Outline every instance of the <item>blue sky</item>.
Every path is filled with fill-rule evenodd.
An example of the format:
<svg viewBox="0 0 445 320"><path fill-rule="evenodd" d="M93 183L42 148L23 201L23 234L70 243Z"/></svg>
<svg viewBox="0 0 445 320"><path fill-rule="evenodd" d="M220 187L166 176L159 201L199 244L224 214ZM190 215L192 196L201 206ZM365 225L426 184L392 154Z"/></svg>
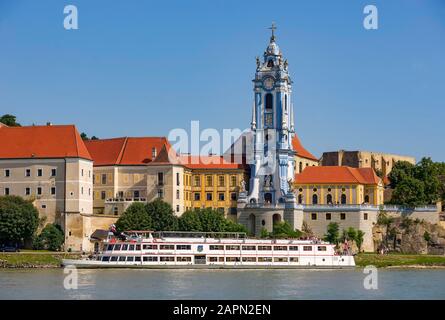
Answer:
<svg viewBox="0 0 445 320"><path fill-rule="evenodd" d="M251 82L255 71L255 57L262 54L269 40L268 26L274 21L278 24L277 41L289 63L289 69L294 82L293 95L296 129L305 147L319 157L323 151L357 149L397 153L417 157L430 156L437 161L445 161L445 2L440 0L346 1L195 1L92 1L58 0L36 1L0 0L0 114L14 113L22 124L43 124L50 121L56 124L76 124L79 130L99 137L167 135L172 128L190 128L190 120L199 120L201 128L245 128L249 126L253 95ZM79 12L79 30L68 31L63 28L63 7L69 4L77 5ZM379 29L371 31L363 29L363 8L368 4L375 4L379 11Z"/></svg>

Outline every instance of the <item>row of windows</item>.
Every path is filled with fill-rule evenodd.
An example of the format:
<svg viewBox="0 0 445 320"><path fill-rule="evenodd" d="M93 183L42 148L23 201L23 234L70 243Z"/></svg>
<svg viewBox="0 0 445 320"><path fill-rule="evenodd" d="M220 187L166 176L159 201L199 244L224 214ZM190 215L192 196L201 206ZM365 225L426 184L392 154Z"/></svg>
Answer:
<svg viewBox="0 0 445 320"><path fill-rule="evenodd" d="M332 218L332 214L330 213L326 213L325 215L325 219L327 220L331 220ZM311 220L317 220L317 217L318 219L317 213L311 213ZM340 213L340 220L345 220L346 218L346 214L344 213ZM368 220L368 213L364 213L363 218L364 220ZM320 213L319 215L321 215Z"/></svg>
<svg viewBox="0 0 445 320"><path fill-rule="evenodd" d="M247 251L253 251L257 250L262 251L298 251L298 246L294 245L286 246L272 246L264 245L266 246L244 245L210 245L209 248L211 250L217 250L238 251L241 249ZM106 244L106 250L111 251L111 250L118 251L140 251L141 249L146 250L166 250L175 250L175 245L171 245L135 244ZM191 250L191 245L176 245L176 250ZM313 251L313 246L303 246L303 251ZM317 251L325 251L327 250L326 246L317 246Z"/></svg>
<svg viewBox="0 0 445 320"><path fill-rule="evenodd" d="M225 257L225 261L223 257L208 257L208 262L238 262L242 261L243 262L276 262L297 262L299 261L298 257L257 257Z"/></svg>
<svg viewBox="0 0 445 320"><path fill-rule="evenodd" d="M118 251L140 251L141 249L146 250L158 250L158 245L153 245L143 244L145 245L137 244L109 244L106 246L106 250L111 251L111 250ZM175 250L175 245L159 245L159 249L162 250ZM191 250L191 245L176 245L176 250Z"/></svg>
<svg viewBox="0 0 445 320"><path fill-rule="evenodd" d="M28 187L24 188L24 195L28 196L31 195L32 191L32 188ZM43 193L43 188L41 187L37 187L36 190L36 194L38 195L42 195ZM10 189L9 187L5 187L4 190L4 195L9 195L11 194ZM51 187L50 189L50 193L51 195L55 195L56 193L56 187Z"/></svg>
<svg viewBox="0 0 445 320"><path fill-rule="evenodd" d="M142 262L175 262L191 262L193 258L189 257L181 257L163 256L159 257L155 256L104 256L100 259L104 262ZM208 262L268 262L299 262L299 257L241 257L207 257Z"/></svg>
<svg viewBox="0 0 445 320"><path fill-rule="evenodd" d="M329 204L334 204L333 202L333 198L331 194L328 194L326 197L326 203ZM344 194L342 194L340 198L340 203L343 204L347 204L347 196ZM318 204L318 202L319 198L317 194L313 194L312 197L312 204ZM298 203L301 204L303 203L303 196L304 195L300 194L298 196ZM369 195L367 199L365 196L365 202L369 202Z"/></svg>
<svg viewBox="0 0 445 320"><path fill-rule="evenodd" d="M208 192L207 194L206 192L206 201L213 201L213 193ZM218 201L225 201L225 193L218 193ZM200 201L201 199L201 194L199 193L194 193L194 201ZM236 201L237 199L237 194L235 193L231 193L230 196L232 201ZM187 198L186 200L188 200Z"/></svg>
<svg viewBox="0 0 445 320"><path fill-rule="evenodd" d="M39 167L36 171L36 176L39 177L43 177L44 173L44 169L40 168ZM24 173L25 177L31 177L31 169L28 168L24 170ZM52 168L50 171L50 176L55 177L57 174L57 170L56 168ZM11 175L11 169L5 169L4 172L4 177L10 177ZM82 176L83 174L83 168L82 170Z"/></svg>
<svg viewBox="0 0 445 320"><path fill-rule="evenodd" d="M211 250L224 250L224 249L228 251L240 250L240 248L245 251L256 251L254 250L263 251L298 251L299 246L295 245L285 246L274 246L262 245L264 246L259 245L258 247L254 245L241 245L243 246L235 245L227 245L224 247L224 245L210 245L209 248ZM303 246L303 251L312 251L313 246ZM317 246L317 250L320 251L327 251L326 246Z"/></svg>
<svg viewBox="0 0 445 320"><path fill-rule="evenodd" d="M101 261L108 262L108 261L115 262L141 262L141 257L143 262L158 262L158 258L160 262L173 262L175 261L175 257L167 256L169 257L146 256L140 257L142 256L103 256ZM191 257L176 257L176 261L179 262L192 262Z"/></svg>
<svg viewBox="0 0 445 320"><path fill-rule="evenodd" d="M206 175L205 178L205 186L208 187L213 187L214 183L212 175ZM225 187L226 183L224 175L219 175L217 178L218 183L217 186L220 187ZM201 185L201 177L197 175L195 176L194 177L194 181L193 186L196 187L200 187ZM237 176L233 175L231 176L230 177L230 187L236 187L237 185Z"/></svg>

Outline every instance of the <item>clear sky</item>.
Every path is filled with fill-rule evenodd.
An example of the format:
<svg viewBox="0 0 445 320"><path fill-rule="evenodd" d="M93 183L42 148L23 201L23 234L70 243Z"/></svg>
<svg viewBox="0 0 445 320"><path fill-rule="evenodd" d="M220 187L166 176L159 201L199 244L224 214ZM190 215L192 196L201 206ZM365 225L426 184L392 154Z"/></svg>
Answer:
<svg viewBox="0 0 445 320"><path fill-rule="evenodd" d="M305 147L319 157L322 152L340 149L389 152L419 157L430 156L437 161L445 161L445 0L330 1L234 1L230 0L174 1L100 1L52 0L40 1L0 0L0 114L13 113L22 124L44 124L48 121L58 124L76 124L79 130L99 137L167 135L172 128L190 128L190 120L199 120L201 128L245 128L249 126L253 96L252 81L255 70L255 56L262 56L271 32L267 28L274 20L277 25L277 42L289 64L289 69L294 82L293 93L296 129ZM69 4L75 4L79 11L79 29L68 31L63 28L63 7ZM379 11L379 29L370 31L363 28L363 8L368 4L375 4Z"/></svg>

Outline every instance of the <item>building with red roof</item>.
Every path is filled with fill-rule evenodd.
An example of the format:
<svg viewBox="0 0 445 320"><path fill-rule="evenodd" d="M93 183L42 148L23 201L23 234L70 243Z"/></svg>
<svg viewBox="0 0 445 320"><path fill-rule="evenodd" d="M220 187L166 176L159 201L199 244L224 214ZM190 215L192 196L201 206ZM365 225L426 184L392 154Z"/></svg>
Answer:
<svg viewBox="0 0 445 320"><path fill-rule="evenodd" d="M344 166L319 166L305 168L302 173L296 174L294 183L299 204L347 204L351 205L364 204L369 204L378 205L383 204L383 194L384 186L382 181L376 174L372 168L355 168Z"/></svg>
<svg viewBox="0 0 445 320"><path fill-rule="evenodd" d="M82 216L92 215L92 187L93 165L92 158L89 152L74 125L45 125L47 126L0 127L0 195L16 195L33 201L39 212L41 218L45 218L45 222L59 224L64 229L66 237L65 248L80 251L88 245L88 239L85 238L82 220Z"/></svg>

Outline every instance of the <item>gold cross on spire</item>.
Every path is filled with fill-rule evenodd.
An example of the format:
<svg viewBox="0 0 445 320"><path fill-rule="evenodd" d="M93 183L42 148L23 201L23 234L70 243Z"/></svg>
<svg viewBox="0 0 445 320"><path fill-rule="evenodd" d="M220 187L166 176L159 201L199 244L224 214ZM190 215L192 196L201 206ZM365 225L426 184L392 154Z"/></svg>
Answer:
<svg viewBox="0 0 445 320"><path fill-rule="evenodd" d="M275 40L275 37L274 32L276 29L276 27L275 22L272 22L272 26L268 28L271 29L272 34L271 36L271 40Z"/></svg>

